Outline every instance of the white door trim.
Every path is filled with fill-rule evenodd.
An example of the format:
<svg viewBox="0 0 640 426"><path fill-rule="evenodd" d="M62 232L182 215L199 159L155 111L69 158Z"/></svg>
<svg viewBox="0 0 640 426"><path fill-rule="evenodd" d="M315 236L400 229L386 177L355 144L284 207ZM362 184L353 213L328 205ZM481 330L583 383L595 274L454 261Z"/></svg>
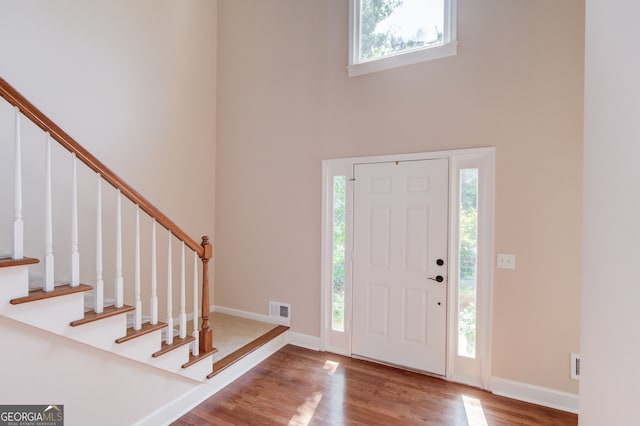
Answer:
<svg viewBox="0 0 640 426"><path fill-rule="evenodd" d="M332 285L332 262L333 180L334 176L347 176L347 184L352 177L354 164L397 161L426 160L440 158L450 159L449 218L450 227L449 238L449 251L453 250L452 235L456 233L453 226L458 213L457 198L451 189L458 184L457 176L460 168L477 167L481 171L479 203L479 217L478 280L479 281L477 331L478 336L477 349L480 376L470 377L465 373L464 360L456 355L454 342L457 338L457 331L454 326L457 298L457 282L450 281L448 288L448 315L447 380L458 381L490 389L491 366L492 322L493 254L494 180L495 147L443 151L324 160L322 167L322 224L321 247L321 350L351 356L351 273L350 254L352 250L352 218L353 194L349 185L346 195L346 241L345 288L345 332L333 331L331 325ZM448 276L452 277L454 263L451 251Z"/></svg>

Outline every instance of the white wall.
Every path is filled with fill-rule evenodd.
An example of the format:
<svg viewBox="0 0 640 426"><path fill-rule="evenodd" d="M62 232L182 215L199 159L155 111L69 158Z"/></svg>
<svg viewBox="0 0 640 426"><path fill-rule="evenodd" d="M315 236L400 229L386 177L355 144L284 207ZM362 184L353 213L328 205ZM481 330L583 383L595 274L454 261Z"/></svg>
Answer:
<svg viewBox="0 0 640 426"><path fill-rule="evenodd" d="M106 0L102 1L62 0L53 2L0 0L0 75L93 154L155 205L196 240L214 232L214 192L216 77L216 2L208 0L173 1L167 0ZM26 255L42 258L44 216L43 137L24 124L24 139ZM54 249L56 256L56 279L69 277L69 157L54 144ZM0 254L9 252L11 243L11 165L13 129L10 109L0 106ZM89 284L95 281L95 176L80 168L81 215L80 224L81 280ZM114 191L104 186L104 276L107 295L111 292L114 273ZM125 202L125 282L127 302L132 304L133 238L134 208ZM143 215L143 284L149 282L150 221ZM158 230L160 282L164 282L166 243L166 231ZM146 293L143 308L148 313Z"/></svg>
<svg viewBox="0 0 640 426"><path fill-rule="evenodd" d="M0 334L5 342L11 342L11 348L4 348L0 365L0 375L2 382L0 389L0 401L4 404L63 404L65 412L65 425L103 425L107 426L132 424L196 387L196 382L120 356L85 345L4 317L0 316Z"/></svg>
<svg viewBox="0 0 640 426"><path fill-rule="evenodd" d="M638 270L640 231L640 86L640 58L637 54L637 43L640 38L640 3L628 0L586 0L586 45L585 100L583 270L581 336L582 376L580 384L580 425L638 425L638 415L636 411L640 371L637 367L640 350L640 338L638 333L640 290Z"/></svg>

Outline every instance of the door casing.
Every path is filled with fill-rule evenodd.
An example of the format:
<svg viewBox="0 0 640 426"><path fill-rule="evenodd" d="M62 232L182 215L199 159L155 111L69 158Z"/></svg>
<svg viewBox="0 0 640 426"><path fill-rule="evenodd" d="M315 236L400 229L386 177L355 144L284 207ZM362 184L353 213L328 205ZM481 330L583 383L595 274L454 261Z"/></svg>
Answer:
<svg viewBox="0 0 640 426"><path fill-rule="evenodd" d="M452 325L457 323L457 280L451 280L448 287L447 344L447 370L445 376L447 380L468 384L490 390L491 365L492 319L494 185L495 147L456 150L324 160L322 171L322 227L321 250L321 327L320 350L351 356L351 312L349 308L352 299L351 258L353 237L352 224L353 193L350 185L347 189L346 200L346 253L345 276L345 332L332 331L332 232L333 176L346 176L348 186L356 164L397 161L425 160L443 158L449 159L449 258L447 275L454 278L454 270L457 266L455 249L458 236L456 227L458 211L457 194L459 169L472 167L480 169L479 192L479 212L477 330L477 358L472 360L457 356L455 343L458 331Z"/></svg>

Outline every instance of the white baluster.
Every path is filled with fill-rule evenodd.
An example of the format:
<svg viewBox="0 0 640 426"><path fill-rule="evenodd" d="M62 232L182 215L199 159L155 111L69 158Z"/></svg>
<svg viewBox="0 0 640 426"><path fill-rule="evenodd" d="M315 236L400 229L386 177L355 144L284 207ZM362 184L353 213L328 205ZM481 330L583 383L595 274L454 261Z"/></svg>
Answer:
<svg viewBox="0 0 640 426"><path fill-rule="evenodd" d="M138 205L136 208L136 225L135 248L135 276L134 280L135 302L134 329L136 331L141 329L142 321L142 308L140 282L140 211Z"/></svg>
<svg viewBox="0 0 640 426"><path fill-rule="evenodd" d="M44 286L45 291L54 291L54 266L53 243L52 204L52 184L51 155L51 142L49 133L47 131L46 136L46 154L45 177L45 254L44 265L45 271Z"/></svg>
<svg viewBox="0 0 640 426"><path fill-rule="evenodd" d="M104 305L104 289L103 276L102 253L102 217L101 184L102 178L98 174L97 203L96 250L96 285L94 291L94 309L96 313L102 313Z"/></svg>
<svg viewBox="0 0 640 426"><path fill-rule="evenodd" d="M197 253L194 252L193 273L193 333L194 341L192 347L192 352L193 356L198 356L199 352L199 343L198 320L198 260Z"/></svg>
<svg viewBox="0 0 640 426"><path fill-rule="evenodd" d="M14 212L13 235L13 259L22 259L24 255L24 238L22 210L22 178L21 155L21 137L20 114L19 108L15 107L15 115L14 166Z"/></svg>
<svg viewBox="0 0 640 426"><path fill-rule="evenodd" d="M157 285L156 255L156 221L157 220L153 219L152 226L152 237L151 250L152 254L151 265L151 323L154 325L158 323L158 308Z"/></svg>
<svg viewBox="0 0 640 426"><path fill-rule="evenodd" d="M75 153L72 156L72 191L71 220L71 280L70 284L73 288L79 285L79 267L78 218L77 177L77 161Z"/></svg>
<svg viewBox="0 0 640 426"><path fill-rule="evenodd" d="M186 312L186 292L185 273L186 275L185 266L185 245L182 241L181 248L181 267L180 290L180 314L179 319L180 333L179 335L181 339L186 338L187 317Z"/></svg>
<svg viewBox="0 0 640 426"><path fill-rule="evenodd" d="M169 345L173 343L173 328L172 305L172 251L171 247L172 239L171 230L168 233L168 251L167 288L167 318L166 339L166 343Z"/></svg>
<svg viewBox="0 0 640 426"><path fill-rule="evenodd" d="M121 192L118 188L117 192L116 213L116 260L115 258L116 266L115 289L115 307L119 308L123 307L123 283L122 260L122 223L121 214L122 216L121 207Z"/></svg>

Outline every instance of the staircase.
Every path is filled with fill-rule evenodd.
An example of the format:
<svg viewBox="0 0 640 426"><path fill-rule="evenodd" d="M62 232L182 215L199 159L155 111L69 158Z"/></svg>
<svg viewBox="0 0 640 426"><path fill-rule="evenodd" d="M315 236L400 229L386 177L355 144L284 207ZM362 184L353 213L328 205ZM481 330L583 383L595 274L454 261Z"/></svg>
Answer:
<svg viewBox="0 0 640 426"><path fill-rule="evenodd" d="M13 139L12 165L0 164L0 173L13 168L13 182L0 177L0 194L12 193L12 223L13 237L11 253L0 257L0 327L12 327L14 321L144 364L191 382L192 391L173 406L148 414L143 424L163 423L216 391L287 342L282 329L273 335L280 339L261 353L252 347L236 358L246 357L244 367L227 368L235 358L230 358L213 368L213 334L210 326L208 263L212 255L212 247L207 236L198 243L54 123L4 80L0 78L0 95L8 103L0 106L0 125L5 111L13 114L13 132L0 128L0 143ZM25 161L35 149L41 149L45 160L43 181L39 189L23 188ZM34 194L44 200L44 224L33 224L33 214L25 214L23 202ZM66 163L69 168L63 173L52 173L52 169ZM43 235L34 237L31 227L44 229ZM41 259L25 257L25 252L42 254ZM54 182L53 176L65 175L69 178ZM69 200L68 206L60 207L58 200ZM80 254L79 246L93 248ZM34 285L34 276L41 276L39 285ZM42 401L19 401L23 403L46 403ZM166 241L166 245L158 243L158 236ZM88 223L95 229L86 233ZM92 196L83 196L80 187ZM5 218L0 209L0 223ZM179 307L174 318L174 304Z"/></svg>
<svg viewBox="0 0 640 426"><path fill-rule="evenodd" d="M135 307L124 305L118 308L112 305L104 307L100 315L93 310L84 312L84 293L93 291L93 286L82 284L77 286L65 285L55 286L51 292L40 289L29 290L28 275L28 266L38 263L38 259L28 258L17 259L7 258L0 258L0 315L4 316L77 341L198 381L204 381L212 371L212 359L216 349L196 355L189 351L195 341L194 337L174 337L173 342L169 345L161 334L167 334L167 324L163 322L152 324L146 321L138 331L133 326L127 327L126 314L134 311Z"/></svg>

